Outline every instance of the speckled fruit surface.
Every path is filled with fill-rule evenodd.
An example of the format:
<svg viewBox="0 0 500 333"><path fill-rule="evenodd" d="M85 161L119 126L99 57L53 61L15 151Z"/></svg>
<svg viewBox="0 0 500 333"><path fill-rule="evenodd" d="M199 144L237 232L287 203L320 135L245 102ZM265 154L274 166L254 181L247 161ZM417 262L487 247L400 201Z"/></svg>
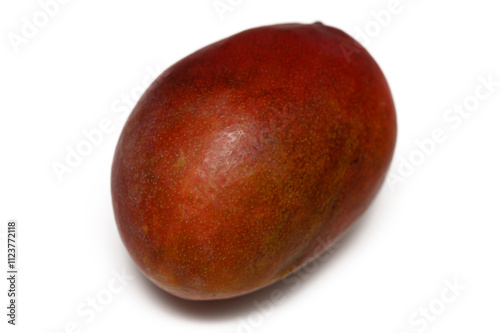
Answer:
<svg viewBox="0 0 500 333"><path fill-rule="evenodd" d="M116 148L112 169L111 190L116 221L121 238L133 259L144 274L162 289L181 298L199 300L230 298L259 289L289 274L334 243L366 209L380 188L392 158L396 137L396 119L394 105L388 85L379 67L365 49L340 30L319 23L311 24L285 24L261 27L242 32L201 49L168 68L146 91L127 120Z"/></svg>

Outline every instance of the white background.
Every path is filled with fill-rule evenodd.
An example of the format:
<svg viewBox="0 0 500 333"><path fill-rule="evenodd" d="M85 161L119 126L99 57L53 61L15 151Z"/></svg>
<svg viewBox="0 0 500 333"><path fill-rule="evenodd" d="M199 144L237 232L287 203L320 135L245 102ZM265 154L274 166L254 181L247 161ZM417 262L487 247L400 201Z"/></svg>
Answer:
<svg viewBox="0 0 500 333"><path fill-rule="evenodd" d="M492 0L459 1L401 0L390 18L375 14L393 7L390 0L362 1L221 0L232 8L220 16L211 1L123 1L69 0L44 23L40 4L36 0L2 1L0 8L0 157L0 206L2 267L6 266L5 234L9 218L19 220L18 326L6 325L7 286L4 277L0 285L1 331L56 333L67 332L386 332L500 332L500 265L499 158L500 86L481 87L481 78L500 82L499 6ZM390 83L398 113L399 135L391 176L366 215L328 259L291 279L244 297L226 301L196 303L180 300L163 292L144 279L129 258L115 227L110 194L110 168L116 142L130 109L124 101L127 95L138 93L151 71L164 69L199 48L247 28L285 22L313 23L317 21L340 28L356 37L376 59ZM75 149L85 138L83 132L98 128L106 118L113 126L79 163L59 179L53 168L54 162L64 163L69 149ZM447 110L465 102L472 111L463 119ZM429 144L433 132L441 129L446 141ZM30 35L25 25L35 19L41 27ZM28 38L16 47L12 39L25 33ZM271 295L283 292L281 301L272 303ZM128 279L121 283L114 279L117 274L126 274ZM426 155L415 141L427 142ZM474 97L477 88L484 95L480 101ZM449 290L450 282L466 289ZM93 298L97 299L96 310L90 306ZM430 311L426 318L420 311Z"/></svg>

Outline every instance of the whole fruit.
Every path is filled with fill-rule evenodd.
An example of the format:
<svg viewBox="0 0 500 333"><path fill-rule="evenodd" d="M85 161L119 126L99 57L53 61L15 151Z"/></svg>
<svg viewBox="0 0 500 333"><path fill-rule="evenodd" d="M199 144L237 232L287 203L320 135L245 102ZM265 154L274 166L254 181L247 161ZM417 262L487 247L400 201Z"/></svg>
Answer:
<svg viewBox="0 0 500 333"><path fill-rule="evenodd" d="M390 90L382 72L367 51L342 31L319 23L309 25L288 24L260 27L242 32L201 49L168 68L144 93L126 123L116 148L112 170L112 194L115 217L121 237L132 258L147 277L162 289L181 298L199 300L230 298L259 289L289 274L323 252L340 237L367 208L382 184L393 154L396 137L396 117Z"/></svg>

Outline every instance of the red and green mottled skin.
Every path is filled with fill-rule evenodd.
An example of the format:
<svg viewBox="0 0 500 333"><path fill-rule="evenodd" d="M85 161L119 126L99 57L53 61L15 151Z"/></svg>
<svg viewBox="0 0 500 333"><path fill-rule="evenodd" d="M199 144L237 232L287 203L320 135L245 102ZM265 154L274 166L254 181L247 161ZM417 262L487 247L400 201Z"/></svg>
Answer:
<svg viewBox="0 0 500 333"><path fill-rule="evenodd" d="M271 283L295 270L325 249L318 240L332 244L365 210L380 188L392 157L396 138L396 117L390 90L381 70L369 54L348 35L334 28L316 23L311 25L287 24L262 27L245 31L206 47L183 59L165 71L143 95L127 121L116 148L112 171L112 193L115 216L120 234L127 249L144 274L158 286L170 293L185 299L202 300L229 298L248 293Z"/></svg>

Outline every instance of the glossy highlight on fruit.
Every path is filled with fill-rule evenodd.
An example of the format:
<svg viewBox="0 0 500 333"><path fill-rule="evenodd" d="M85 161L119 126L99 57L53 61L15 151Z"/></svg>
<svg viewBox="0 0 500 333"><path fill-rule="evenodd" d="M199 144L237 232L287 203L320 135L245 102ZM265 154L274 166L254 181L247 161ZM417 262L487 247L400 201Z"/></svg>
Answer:
<svg viewBox="0 0 500 333"><path fill-rule="evenodd" d="M203 48L176 63L157 78L140 99L126 123L116 148L112 169L111 189L116 222L123 242L136 264L151 281L169 293L185 299L204 300L231 298L257 290L293 272L335 243L367 208L382 184L393 154L396 137L396 115L389 87L380 68L364 48L342 31L319 23L311 24L283 24L250 29Z"/></svg>

